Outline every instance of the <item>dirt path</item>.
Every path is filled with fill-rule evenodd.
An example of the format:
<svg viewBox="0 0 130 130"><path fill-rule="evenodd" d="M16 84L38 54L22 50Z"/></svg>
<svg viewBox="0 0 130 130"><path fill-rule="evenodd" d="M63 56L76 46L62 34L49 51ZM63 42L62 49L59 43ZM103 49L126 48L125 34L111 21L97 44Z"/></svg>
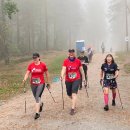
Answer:
<svg viewBox="0 0 130 130"><path fill-rule="evenodd" d="M101 63L102 63L105 55L104 56L100 54L95 54L93 62L90 64L89 69L89 81L90 87L88 91L89 91L89 98L87 98L86 94L85 89L79 91L79 97L76 115L72 116L68 114L70 110L71 103L64 90L65 104L65 110L62 110L62 106L61 91L60 83L54 83L52 86L52 90L51 90L57 103L53 103L53 102L46 88L42 98L44 102L45 106L44 105L44 110L41 114L41 118L35 122L33 118L34 114L34 99L31 92L29 91L25 94L20 95L10 100L1 106L0 107L0 130L130 130L130 98L129 94L130 90L130 87L128 83L130 78L121 71L121 74L118 81L121 94L122 100L124 104L124 110L122 110L120 104L118 96L117 99L117 106L112 108L111 103L111 93L110 96L110 111L108 112L104 112L103 107L103 99L102 90L99 84L99 75ZM24 110L24 102L26 96L27 102L27 112L25 115Z"/></svg>

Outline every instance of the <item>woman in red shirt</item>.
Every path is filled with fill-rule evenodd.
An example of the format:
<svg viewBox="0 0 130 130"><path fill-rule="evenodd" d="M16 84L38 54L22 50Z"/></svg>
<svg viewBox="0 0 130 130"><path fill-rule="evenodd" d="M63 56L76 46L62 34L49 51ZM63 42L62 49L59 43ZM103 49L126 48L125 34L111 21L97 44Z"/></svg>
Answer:
<svg viewBox="0 0 130 130"><path fill-rule="evenodd" d="M65 80L67 95L71 98L72 102L72 106L70 114L73 115L75 114L75 110L77 99L77 95L80 83L80 72L82 75L82 77L85 84L85 76L83 70L82 65L80 61L80 60L75 57L75 50L73 49L69 49L69 57L66 59L64 61L61 73L61 79L62 81L65 75Z"/></svg>
<svg viewBox="0 0 130 130"><path fill-rule="evenodd" d="M23 82L24 84L31 73L31 78L30 82L32 91L35 99L36 101L36 113L34 119L36 119L40 117L40 113L38 112L41 112L43 107L43 102L41 102L41 97L45 87L44 72L47 78L47 84L49 80L48 68L47 70L46 64L40 61L40 55L38 53L34 53L33 56L33 62L30 64L29 65L26 73L24 77L24 78Z"/></svg>

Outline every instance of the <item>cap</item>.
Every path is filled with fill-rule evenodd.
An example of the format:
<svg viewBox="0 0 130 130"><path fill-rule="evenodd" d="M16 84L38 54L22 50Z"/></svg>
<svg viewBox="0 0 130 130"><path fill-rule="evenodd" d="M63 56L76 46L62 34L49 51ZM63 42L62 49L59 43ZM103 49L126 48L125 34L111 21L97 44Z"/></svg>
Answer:
<svg viewBox="0 0 130 130"><path fill-rule="evenodd" d="M84 53L86 51L81 50L83 51L80 51L80 53Z"/></svg>
<svg viewBox="0 0 130 130"><path fill-rule="evenodd" d="M33 58L35 58L40 57L39 53L33 53Z"/></svg>
<svg viewBox="0 0 130 130"><path fill-rule="evenodd" d="M69 53L74 52L76 51L73 49L69 49L68 51Z"/></svg>

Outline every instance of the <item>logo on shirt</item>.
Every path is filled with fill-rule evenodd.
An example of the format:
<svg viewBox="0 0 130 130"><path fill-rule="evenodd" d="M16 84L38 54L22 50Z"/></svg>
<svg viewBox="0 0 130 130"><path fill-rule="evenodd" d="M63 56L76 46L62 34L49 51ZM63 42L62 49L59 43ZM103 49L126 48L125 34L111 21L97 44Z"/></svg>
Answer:
<svg viewBox="0 0 130 130"><path fill-rule="evenodd" d="M34 68L33 67L32 72L43 72L41 71L43 70Z"/></svg>
<svg viewBox="0 0 130 130"><path fill-rule="evenodd" d="M76 67L69 66L68 68L69 72L71 70L76 70Z"/></svg>

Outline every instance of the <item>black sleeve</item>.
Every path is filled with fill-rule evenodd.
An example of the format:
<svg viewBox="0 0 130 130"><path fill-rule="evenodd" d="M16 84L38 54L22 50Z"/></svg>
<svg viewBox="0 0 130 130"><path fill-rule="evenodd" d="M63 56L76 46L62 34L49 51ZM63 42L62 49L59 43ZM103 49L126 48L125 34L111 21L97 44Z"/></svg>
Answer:
<svg viewBox="0 0 130 130"><path fill-rule="evenodd" d="M119 71L120 70L117 64L115 62L115 66L114 64L115 71Z"/></svg>
<svg viewBox="0 0 130 130"><path fill-rule="evenodd" d="M101 69L103 72L104 70L104 64L102 64Z"/></svg>

